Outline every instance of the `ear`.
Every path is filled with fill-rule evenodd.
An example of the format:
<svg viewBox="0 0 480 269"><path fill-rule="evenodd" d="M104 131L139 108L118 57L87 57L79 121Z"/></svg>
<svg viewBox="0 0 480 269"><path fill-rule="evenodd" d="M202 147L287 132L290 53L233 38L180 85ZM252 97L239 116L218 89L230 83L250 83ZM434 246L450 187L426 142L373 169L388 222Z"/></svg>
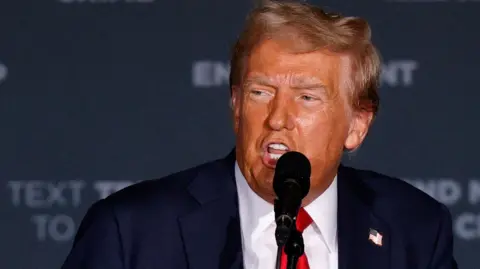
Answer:
<svg viewBox="0 0 480 269"><path fill-rule="evenodd" d="M230 107L231 107L233 116L234 130L236 134L238 131L240 115L241 89L239 86L232 86L231 89Z"/></svg>
<svg viewBox="0 0 480 269"><path fill-rule="evenodd" d="M362 143L367 135L368 131L373 119L373 112L363 111L358 111L353 113L353 116L350 123L349 132L346 140L344 145L347 150L352 151L358 148Z"/></svg>

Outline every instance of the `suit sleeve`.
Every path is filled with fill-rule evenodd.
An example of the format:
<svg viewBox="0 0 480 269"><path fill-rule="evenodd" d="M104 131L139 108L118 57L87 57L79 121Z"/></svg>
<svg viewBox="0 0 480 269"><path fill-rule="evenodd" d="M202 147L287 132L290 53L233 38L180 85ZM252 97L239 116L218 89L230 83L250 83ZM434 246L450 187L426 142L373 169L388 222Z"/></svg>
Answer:
<svg viewBox="0 0 480 269"><path fill-rule="evenodd" d="M118 223L111 205L105 200L99 200L90 207L82 221L75 237L72 248L65 261L61 269L124 269L121 237L119 231Z"/></svg>
<svg viewBox="0 0 480 269"><path fill-rule="evenodd" d="M453 242L452 219L451 214L446 206L442 204L442 214L440 220L439 227L437 233L436 243L430 263L429 269L457 269L458 267L455 259L453 253Z"/></svg>

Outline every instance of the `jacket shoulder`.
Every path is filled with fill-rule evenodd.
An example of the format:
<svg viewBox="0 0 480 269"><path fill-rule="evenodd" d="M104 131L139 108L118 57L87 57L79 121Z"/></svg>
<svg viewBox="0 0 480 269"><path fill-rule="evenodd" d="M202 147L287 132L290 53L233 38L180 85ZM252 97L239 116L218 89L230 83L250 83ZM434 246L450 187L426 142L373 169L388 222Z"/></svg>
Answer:
<svg viewBox="0 0 480 269"><path fill-rule="evenodd" d="M143 181L129 186L103 199L97 201L90 206L81 222L74 240L74 245L68 260L68 264L78 264L78 260L98 263L104 264L104 259L107 254L115 258L114 261L122 260L123 263L128 263L137 259L146 260L158 258L158 254L147 249L157 249L166 257L176 257L182 254L181 232L179 222L180 218L195 210L200 206L197 200L190 194L189 187L201 173L211 173L217 171L218 161L212 161L159 178ZM124 253L123 257L116 257L117 253Z"/></svg>
<svg viewBox="0 0 480 269"><path fill-rule="evenodd" d="M357 169L346 167L350 174L355 174L355 178L361 182L366 188L370 190L374 197L374 207L378 213L395 222L402 223L415 222L415 224L425 224L430 225L441 217L445 217L446 206L441 203L426 193L407 182L401 179L384 174L368 170Z"/></svg>
<svg viewBox="0 0 480 269"><path fill-rule="evenodd" d="M214 170L220 160L214 160L161 177L142 181L131 185L112 194L105 199L105 202L120 210L139 210L151 208L158 210L166 210L171 209L180 212L189 208L197 204L195 200L190 194L188 189L193 180L200 174Z"/></svg>
<svg viewBox="0 0 480 269"><path fill-rule="evenodd" d="M387 224L391 236L400 240L396 241L404 246L409 251L405 254L411 257L416 257L416 262L424 267L438 268L441 264L447 268L454 268L455 262L453 258L453 241L452 218L449 209L443 204L436 200L426 193L403 180L372 171L351 169L349 173L355 174L352 179L357 180L360 188L367 190L373 210L373 214L382 221Z"/></svg>

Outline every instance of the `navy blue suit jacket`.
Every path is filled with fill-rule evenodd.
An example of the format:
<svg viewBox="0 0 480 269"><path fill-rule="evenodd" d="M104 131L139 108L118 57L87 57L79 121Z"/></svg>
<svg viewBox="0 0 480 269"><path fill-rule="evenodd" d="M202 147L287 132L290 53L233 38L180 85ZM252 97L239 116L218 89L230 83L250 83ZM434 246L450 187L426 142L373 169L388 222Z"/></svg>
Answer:
<svg viewBox="0 0 480 269"><path fill-rule="evenodd" d="M233 151L228 157L201 165L163 178L137 183L93 204L82 221L70 252L61 269L239 269L243 267L240 225L234 176L234 156ZM339 269L450 269L457 268L452 252L452 236L451 217L446 207L410 185L402 181L373 172L357 170L341 166L338 172L338 217ZM371 227L383 234L383 246L378 246L368 240Z"/></svg>

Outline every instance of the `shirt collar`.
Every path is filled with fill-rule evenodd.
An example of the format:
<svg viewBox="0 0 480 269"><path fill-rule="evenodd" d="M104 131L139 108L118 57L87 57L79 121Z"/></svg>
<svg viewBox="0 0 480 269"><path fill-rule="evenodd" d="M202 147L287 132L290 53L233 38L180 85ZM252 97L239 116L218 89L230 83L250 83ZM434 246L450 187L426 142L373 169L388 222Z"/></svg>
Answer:
<svg viewBox="0 0 480 269"><path fill-rule="evenodd" d="M248 184L239 167L237 162L235 162L235 177L239 202L239 207L241 218L242 233L245 235L251 235L252 239L260 235L256 233L261 233L266 230L269 226L274 225L274 210L273 205L264 200L253 191ZM330 252L337 252L337 246L337 176L327 189L316 199L304 208L311 217L314 223L314 227L318 229L324 240Z"/></svg>
<svg viewBox="0 0 480 269"><path fill-rule="evenodd" d="M266 230L269 226L274 224L274 216L273 205L264 200L253 191L248 184L239 167L237 162L235 162L235 178L237 186L237 190L239 201L239 208L240 212L242 229L245 234L252 238L257 238L261 234L257 234Z"/></svg>
<svg viewBox="0 0 480 269"><path fill-rule="evenodd" d="M330 252L337 252L337 183L337 175L334 179L328 188L318 197L315 200L305 207L305 209L312 219L317 229L319 229L320 233L326 242L328 248Z"/></svg>

